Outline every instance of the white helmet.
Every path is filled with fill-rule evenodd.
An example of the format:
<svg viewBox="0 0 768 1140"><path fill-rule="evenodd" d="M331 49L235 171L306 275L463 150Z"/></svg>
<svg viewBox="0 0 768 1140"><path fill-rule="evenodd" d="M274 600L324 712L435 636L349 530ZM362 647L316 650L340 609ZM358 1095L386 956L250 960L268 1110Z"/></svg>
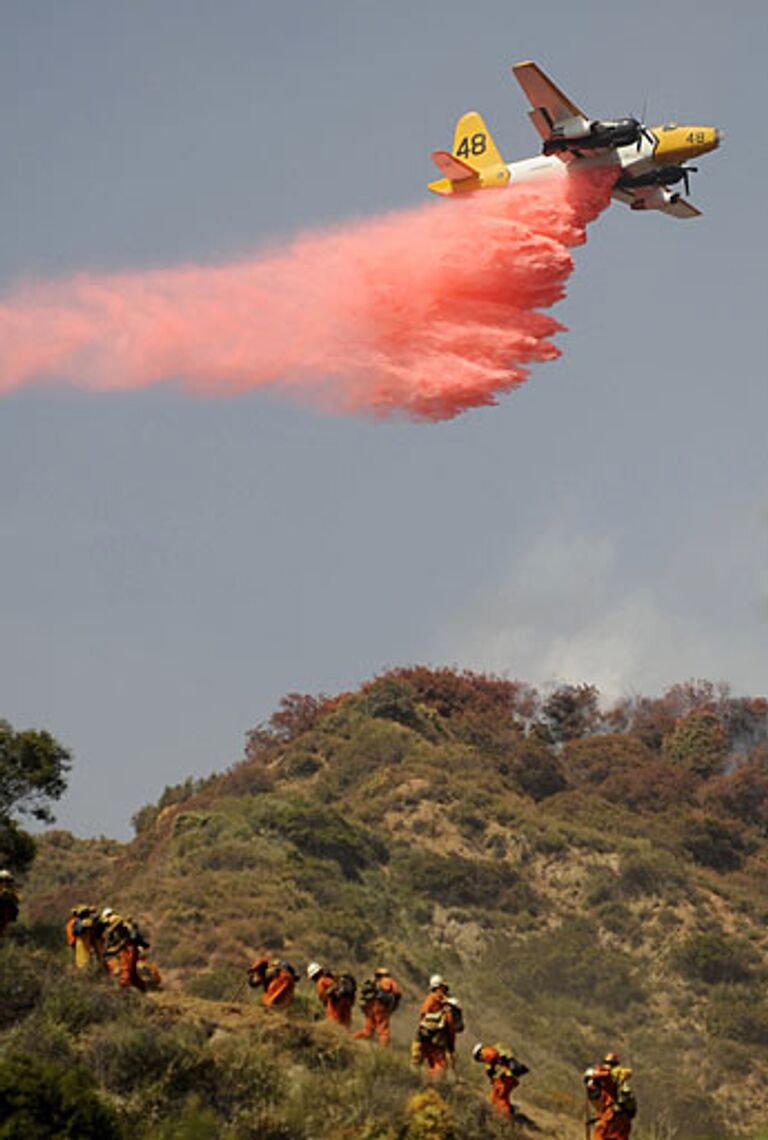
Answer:
<svg viewBox="0 0 768 1140"><path fill-rule="evenodd" d="M113 909L109 907L104 907L101 912L100 918L105 921L112 917L115 913Z"/></svg>
<svg viewBox="0 0 768 1140"><path fill-rule="evenodd" d="M475 1061L480 1061L483 1048L483 1044L479 1042L474 1045L472 1052L472 1056Z"/></svg>
<svg viewBox="0 0 768 1140"><path fill-rule="evenodd" d="M313 980L322 972L322 966L317 962L311 962L308 966L306 971L308 979Z"/></svg>
<svg viewBox="0 0 768 1140"><path fill-rule="evenodd" d="M435 989L439 987L445 987L446 984L443 978L440 974L434 974L430 977L429 984L430 989Z"/></svg>
<svg viewBox="0 0 768 1140"><path fill-rule="evenodd" d="M0 870L0 881L13 881L14 875L9 871L5 869Z"/></svg>

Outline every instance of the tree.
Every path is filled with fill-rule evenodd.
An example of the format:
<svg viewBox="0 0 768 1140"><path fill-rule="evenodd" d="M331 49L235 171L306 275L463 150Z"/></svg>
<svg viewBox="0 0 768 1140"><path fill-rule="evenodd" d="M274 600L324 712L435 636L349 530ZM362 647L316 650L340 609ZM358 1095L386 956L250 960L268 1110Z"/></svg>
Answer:
<svg viewBox="0 0 768 1140"><path fill-rule="evenodd" d="M725 763L728 747L727 736L716 715L709 710L696 710L685 715L677 721L673 730L664 738L663 747L664 754L673 762L687 769L694 775L705 779L714 775L721 771Z"/></svg>
<svg viewBox="0 0 768 1140"><path fill-rule="evenodd" d="M16 732L6 720L0 720L0 858L6 864L20 870L30 863L34 854L34 842L17 824L14 815L29 816L43 822L54 822L49 802L59 799L66 789L66 778L71 766L71 754L46 731L30 730Z"/></svg>
<svg viewBox="0 0 768 1140"><path fill-rule="evenodd" d="M590 736L596 732L600 722L599 703L599 693L595 686L584 684L576 685L566 684L555 689L544 702L542 710L544 722L549 730L554 741L560 743Z"/></svg>

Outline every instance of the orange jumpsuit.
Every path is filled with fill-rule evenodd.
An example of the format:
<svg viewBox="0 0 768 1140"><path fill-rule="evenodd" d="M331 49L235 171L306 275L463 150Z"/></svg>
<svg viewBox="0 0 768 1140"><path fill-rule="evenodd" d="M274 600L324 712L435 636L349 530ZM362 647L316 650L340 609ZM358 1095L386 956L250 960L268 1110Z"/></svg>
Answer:
<svg viewBox="0 0 768 1140"><path fill-rule="evenodd" d="M618 1105L616 1099L618 1091L617 1084L610 1066L605 1064L594 1067L592 1077L588 1085L588 1094L597 1117L592 1140L628 1140L631 1134L632 1120Z"/></svg>
<svg viewBox="0 0 768 1140"><path fill-rule="evenodd" d="M502 1054L494 1046L484 1046L480 1053L480 1060L485 1064L488 1077L491 1082L491 1092L490 1097L492 1105L497 1112L510 1119L512 1115L512 1108L510 1098L513 1091L519 1085L519 1081L512 1073Z"/></svg>
<svg viewBox="0 0 768 1140"><path fill-rule="evenodd" d="M334 996L333 991L336 981L332 974L323 973L316 982L316 991L318 997L325 1007L326 1015L328 1019L347 1028L351 1025L353 998L348 996Z"/></svg>
<svg viewBox="0 0 768 1140"><path fill-rule="evenodd" d="M264 992L262 996L262 1004L270 1008L285 1008L292 1003L296 981L295 974L281 962L261 958L250 967L248 972L251 985L264 987Z"/></svg>
<svg viewBox="0 0 768 1140"><path fill-rule="evenodd" d="M119 964L119 981L120 987L125 989L133 987L143 992L147 989L145 983L138 973L139 947L135 942L129 941L121 949L118 956Z"/></svg>
<svg viewBox="0 0 768 1140"><path fill-rule="evenodd" d="M364 1007L365 1023L363 1029L357 1031L354 1035L355 1039L369 1038L376 1035L380 1044L387 1048L390 1043L390 1016L397 1009L402 995L400 987L390 975L383 975L376 979L377 990L382 996L376 998Z"/></svg>
<svg viewBox="0 0 768 1140"><path fill-rule="evenodd" d="M446 1002L447 992L438 989L429 992L420 1009L420 1021L428 1014L443 1011L445 1022L445 1028L438 1040L421 1039L421 1060L426 1062L429 1077L437 1078L442 1076L447 1066L449 1057L454 1057L456 1032L453 1010L450 1004Z"/></svg>
<svg viewBox="0 0 768 1140"><path fill-rule="evenodd" d="M71 950L73 961L75 956L75 941L74 926L77 920L78 919L73 913L68 920L65 927L66 941Z"/></svg>

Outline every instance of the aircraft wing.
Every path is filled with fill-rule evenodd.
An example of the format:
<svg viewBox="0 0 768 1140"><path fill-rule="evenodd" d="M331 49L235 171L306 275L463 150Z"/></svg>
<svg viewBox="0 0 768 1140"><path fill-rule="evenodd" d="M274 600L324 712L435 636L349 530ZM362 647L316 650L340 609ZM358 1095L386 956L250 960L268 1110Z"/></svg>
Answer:
<svg viewBox="0 0 768 1140"><path fill-rule="evenodd" d="M701 211L686 199L680 197L673 203L663 208L663 212L675 217L683 219L691 218L701 216Z"/></svg>
<svg viewBox="0 0 768 1140"><path fill-rule="evenodd" d="M651 197L652 191L632 190L627 188L614 188L612 196L617 200L629 205L633 210L655 209L677 218L686 219L701 216L701 211L686 199L678 196L674 201L664 204L647 204L646 199Z"/></svg>
<svg viewBox="0 0 768 1140"><path fill-rule="evenodd" d="M568 98L546 74L533 61L526 61L515 64L512 70L533 108L529 116L543 140L547 140L552 133L552 129L570 120L587 118L574 102ZM564 161L570 161L573 156L565 149L557 155Z"/></svg>

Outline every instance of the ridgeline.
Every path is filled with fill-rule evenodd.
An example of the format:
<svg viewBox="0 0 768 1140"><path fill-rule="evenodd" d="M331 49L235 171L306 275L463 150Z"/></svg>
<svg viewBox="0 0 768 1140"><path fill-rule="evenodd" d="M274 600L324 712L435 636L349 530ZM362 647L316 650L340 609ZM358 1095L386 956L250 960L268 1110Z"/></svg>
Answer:
<svg viewBox="0 0 768 1140"><path fill-rule="evenodd" d="M267 724L248 732L244 761L223 773L174 787L136 814L134 841L79 840L60 830L46 833L22 889L22 916L0 949L0 1099L22 1056L28 1085L59 1089L74 1080L99 1125L81 1124L78 1136L314 1140L448 1140L537 1135L573 1140L585 1136L582 1071L611 1048L633 1069L639 1109L632 1140L768 1140L768 700L731 697L726 687L697 682L676 686L660 698L631 698L605 710L591 686L563 686L544 697L529 685L481 675L415 667L389 671L352 693L330 698L290 694ZM365 978L379 963L389 967L406 995L393 1020L393 1047L388 1053L321 1020L322 1008L304 978L287 1013L262 1010L242 988L246 966L263 949L290 960L302 973L311 959ZM159 995L120 994L100 979L73 976L62 938L69 907L80 901L109 905L140 920L166 984ZM467 1017L456 1072L432 1090L407 1061L419 1003L435 970L447 977ZM506 1042L531 1069L514 1098L522 1113L513 1125L492 1118L482 1067L471 1062L471 1046L478 1040Z"/></svg>

